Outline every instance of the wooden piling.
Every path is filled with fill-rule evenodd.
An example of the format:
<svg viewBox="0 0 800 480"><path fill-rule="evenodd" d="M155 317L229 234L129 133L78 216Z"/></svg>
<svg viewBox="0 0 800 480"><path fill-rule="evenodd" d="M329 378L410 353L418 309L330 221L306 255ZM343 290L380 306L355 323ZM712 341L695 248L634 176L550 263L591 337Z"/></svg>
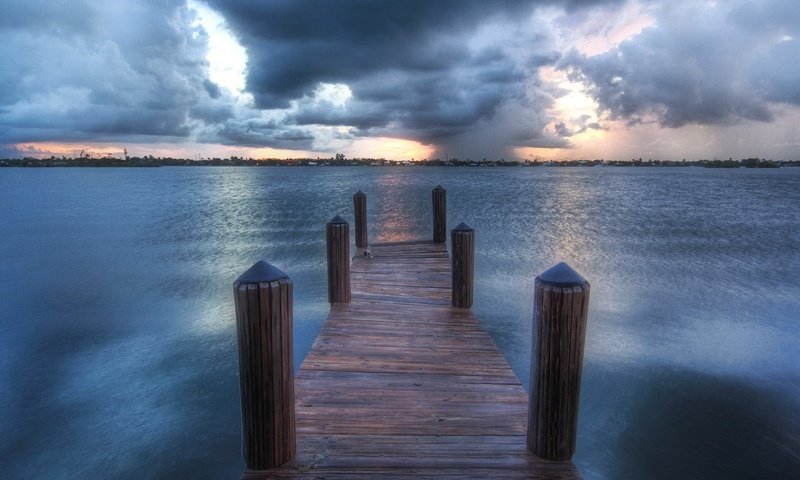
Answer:
<svg viewBox="0 0 800 480"><path fill-rule="evenodd" d="M242 454L248 470L264 470L273 468L289 461L296 453L294 387L292 341L292 298L293 284L286 274L264 261L259 261L237 279L233 284L237 327L240 377L242 423Z"/></svg>
<svg viewBox="0 0 800 480"><path fill-rule="evenodd" d="M365 248L368 246L367 225L367 212L366 195L360 190L353 196L354 204L355 242L357 248Z"/></svg>
<svg viewBox="0 0 800 480"><path fill-rule="evenodd" d="M433 239L434 243L442 243L446 242L447 223L446 216L446 190L439 185L432 190L433 218Z"/></svg>
<svg viewBox="0 0 800 480"><path fill-rule="evenodd" d="M328 286L328 295L329 303L349 303L351 299L350 272L349 235L349 224L337 214L326 226L327 262Z"/></svg>
<svg viewBox="0 0 800 480"><path fill-rule="evenodd" d="M474 257L475 241L475 231L463 222L451 231L452 265L452 306L459 308L471 308L473 300Z"/></svg>
<svg viewBox="0 0 800 480"><path fill-rule="evenodd" d="M446 244L426 240L370 244L371 256L358 255L351 261L352 303L333 305L318 337L295 377L297 416L297 454L292 461L269 471L247 472L242 480L333 478L497 478L575 480L582 478L573 463L542 460L528 452L525 437L529 396L472 310L451 308L451 263Z"/></svg>
<svg viewBox="0 0 800 480"><path fill-rule="evenodd" d="M535 281L534 292L534 312L532 336L532 356L527 441L528 450L543 459L561 461L570 460L575 451L581 375L587 319L590 287L588 282L572 268L562 262L538 276Z"/></svg>

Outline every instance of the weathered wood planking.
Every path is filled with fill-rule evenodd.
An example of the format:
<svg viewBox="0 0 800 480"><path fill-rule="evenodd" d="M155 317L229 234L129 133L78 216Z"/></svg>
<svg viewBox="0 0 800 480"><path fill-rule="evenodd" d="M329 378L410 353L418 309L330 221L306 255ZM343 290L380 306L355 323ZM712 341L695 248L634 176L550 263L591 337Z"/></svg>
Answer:
<svg viewBox="0 0 800 480"><path fill-rule="evenodd" d="M243 478L382 478L581 478L571 462L546 462L526 451L526 431L528 396L487 333L469 310L451 308L451 266L445 243L405 242L396 244L372 244L372 258L356 257L351 265L352 303L333 305L322 330L295 379L297 442L297 457L283 466L264 472L246 472Z"/></svg>
<svg viewBox="0 0 800 480"><path fill-rule="evenodd" d="M333 303L346 303L351 301L350 261L349 248L350 243L349 230L349 224L337 214L326 226L326 242L328 286L328 302Z"/></svg>
<svg viewBox="0 0 800 480"><path fill-rule="evenodd" d="M446 243L447 229L446 200L446 190L439 185L432 190L433 222L433 243Z"/></svg>
<svg viewBox="0 0 800 480"><path fill-rule="evenodd" d="M359 190L353 197L354 201L354 213L355 235L355 243L357 248L364 248L368 246L367 215L367 204L366 195Z"/></svg>
<svg viewBox="0 0 800 480"><path fill-rule="evenodd" d="M257 469L268 469L284 463L295 455L295 405L292 358L292 296L293 284L286 274L261 260L239 277L234 284L240 366L241 403L243 432L242 443L242 453L248 468Z"/></svg>
<svg viewBox="0 0 800 480"><path fill-rule="evenodd" d="M459 308L471 308L473 301L474 262L475 234L474 230L464 223L461 223L451 231L452 265L452 306Z"/></svg>
<svg viewBox="0 0 800 480"><path fill-rule="evenodd" d="M543 458L554 460L571 459L576 449L580 384L588 312L589 284L584 278L565 263L560 263L536 278L534 286L534 342L533 355L535 367L531 373L532 402L530 411L527 443L530 451Z"/></svg>

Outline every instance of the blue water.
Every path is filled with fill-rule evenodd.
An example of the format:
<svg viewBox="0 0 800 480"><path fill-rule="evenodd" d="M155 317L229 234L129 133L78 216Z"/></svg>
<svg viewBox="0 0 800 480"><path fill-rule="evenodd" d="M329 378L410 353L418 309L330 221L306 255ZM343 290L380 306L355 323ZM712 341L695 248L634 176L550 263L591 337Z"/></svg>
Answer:
<svg viewBox="0 0 800 480"><path fill-rule="evenodd" d="M288 273L295 283L295 364L300 365L327 313L325 274L324 223L338 213L352 222L352 193L361 188L367 195L370 240L398 240L431 236L430 189L439 183L448 190L448 226L464 221L477 231L475 310L527 388L529 370L533 277L563 259L585 275L592 285L576 463L587 478L798 478L800 468L800 169L748 170L581 168L290 168L0 169L0 469L3 478L237 478L241 473L237 363L231 282L262 257Z"/></svg>

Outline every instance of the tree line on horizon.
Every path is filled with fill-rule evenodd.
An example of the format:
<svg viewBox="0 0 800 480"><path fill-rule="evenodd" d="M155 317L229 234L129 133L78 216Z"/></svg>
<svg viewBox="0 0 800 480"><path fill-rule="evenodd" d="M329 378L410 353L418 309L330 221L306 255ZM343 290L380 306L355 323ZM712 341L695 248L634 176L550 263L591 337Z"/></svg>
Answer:
<svg viewBox="0 0 800 480"><path fill-rule="evenodd" d="M735 160L706 159L673 161L648 159L614 160L597 159L593 160L548 161L532 160L479 160L451 158L444 160L439 159L409 160L388 160L384 158L346 158L342 153L330 158L257 159L232 156L228 158L209 158L193 159L166 157L155 157L151 155L121 158L109 157L99 157L93 158L86 156L71 158L67 156L43 158L27 157L15 159L0 159L0 167L150 167L173 166L464 166L529 167L549 166L562 167L576 166L585 167L605 166L624 167L659 167L696 166L710 168L775 168L783 166L800 166L800 160L776 161L754 157Z"/></svg>

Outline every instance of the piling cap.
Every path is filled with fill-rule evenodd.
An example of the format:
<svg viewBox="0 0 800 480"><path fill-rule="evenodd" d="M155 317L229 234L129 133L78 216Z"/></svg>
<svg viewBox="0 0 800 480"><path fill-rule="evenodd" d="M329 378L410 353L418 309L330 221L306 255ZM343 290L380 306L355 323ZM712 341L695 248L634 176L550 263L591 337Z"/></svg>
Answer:
<svg viewBox="0 0 800 480"><path fill-rule="evenodd" d="M444 190L444 189L441 185L437 185L434 189L435 190Z"/></svg>
<svg viewBox="0 0 800 480"><path fill-rule="evenodd" d="M353 195L356 196L365 196L365 194L360 190L359 190Z"/></svg>
<svg viewBox="0 0 800 480"><path fill-rule="evenodd" d="M560 262L548 270L539 275L538 277L541 282L551 286L564 287L582 286L585 285L586 281L580 274L564 262Z"/></svg>
<svg viewBox="0 0 800 480"><path fill-rule="evenodd" d="M474 231L473 229L463 222L461 222L452 230L455 232L470 232Z"/></svg>
<svg viewBox="0 0 800 480"><path fill-rule="evenodd" d="M347 222L342 218L338 215L337 215L327 223L330 225L331 224L347 224Z"/></svg>
<svg viewBox="0 0 800 480"><path fill-rule="evenodd" d="M264 260L260 260L240 276L236 281L238 283L263 283L276 281L282 279L288 279L288 275L265 261Z"/></svg>

